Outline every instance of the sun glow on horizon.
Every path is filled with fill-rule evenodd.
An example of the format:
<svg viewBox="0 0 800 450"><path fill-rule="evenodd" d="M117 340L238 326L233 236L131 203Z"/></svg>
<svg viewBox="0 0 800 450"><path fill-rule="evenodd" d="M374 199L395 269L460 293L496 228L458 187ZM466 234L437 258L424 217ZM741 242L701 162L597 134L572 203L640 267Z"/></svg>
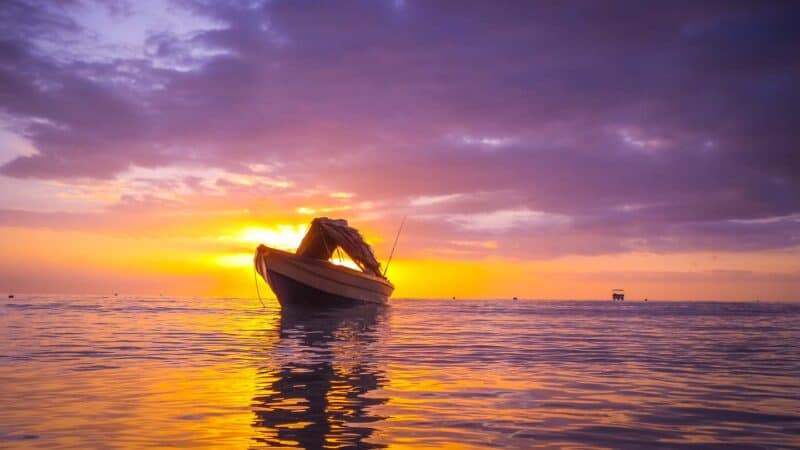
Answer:
<svg viewBox="0 0 800 450"><path fill-rule="evenodd" d="M238 253L231 253L229 254L225 254L214 256L212 259L213 262L221 266L233 268L245 267L253 265L254 254Z"/></svg>
<svg viewBox="0 0 800 450"><path fill-rule="evenodd" d="M231 236L224 236L220 239L227 240L233 240L238 242L258 245L263 244L276 249L291 251L296 250L300 244L308 229L308 225L304 224L291 225L289 224L281 224L270 227L256 226L248 226L243 228L236 232Z"/></svg>
<svg viewBox="0 0 800 450"><path fill-rule="evenodd" d="M349 268L357 271L361 271L361 268L344 252L340 250L342 249L337 249L329 260L332 264L341 266Z"/></svg>
<svg viewBox="0 0 800 450"><path fill-rule="evenodd" d="M293 225L287 224L281 224L270 227L256 226L247 226L232 234L220 237L220 240L233 241L244 244L253 244L253 251L256 245L263 244L273 248L293 252L298 248L308 229L308 225L304 224ZM253 265L253 252L233 252L213 256L211 260L218 265L231 268L246 267ZM337 249L329 260L331 263L360 271L359 267L342 249Z"/></svg>
<svg viewBox="0 0 800 450"><path fill-rule="evenodd" d="M220 266L233 268L253 265L253 252L258 244L262 244L277 249L288 251L295 251L300 244L308 229L308 224L279 224L270 227L260 226L246 226L231 234L218 237L223 241L231 241L237 244L246 244L253 247L249 251L233 252L216 255L211 258L212 262Z"/></svg>

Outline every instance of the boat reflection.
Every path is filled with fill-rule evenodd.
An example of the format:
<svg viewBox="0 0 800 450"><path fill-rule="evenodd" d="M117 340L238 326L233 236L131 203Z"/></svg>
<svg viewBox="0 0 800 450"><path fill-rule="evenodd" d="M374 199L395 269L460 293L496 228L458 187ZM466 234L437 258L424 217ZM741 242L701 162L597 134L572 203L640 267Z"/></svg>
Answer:
<svg viewBox="0 0 800 450"><path fill-rule="evenodd" d="M258 394L253 400L254 421L252 426L257 430L256 446L272 447L276 446L312 449L327 448L377 448L385 446L366 442L373 432L369 424L384 418L370 413L370 406L384 404L388 399L366 395L385 384L385 371L378 366L376 340L385 333L380 329L386 326L386 307L369 306L322 311L282 310L280 322L280 339L260 372Z"/></svg>

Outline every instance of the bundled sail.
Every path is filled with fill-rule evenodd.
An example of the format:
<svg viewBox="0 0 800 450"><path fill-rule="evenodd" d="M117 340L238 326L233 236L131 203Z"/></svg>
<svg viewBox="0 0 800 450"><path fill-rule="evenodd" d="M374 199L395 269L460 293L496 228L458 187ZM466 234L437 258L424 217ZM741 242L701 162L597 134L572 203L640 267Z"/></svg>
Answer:
<svg viewBox="0 0 800 450"><path fill-rule="evenodd" d="M332 219L325 217L313 219L309 230L295 253L302 256L324 260L329 260L338 246L366 273L383 277L380 268L380 264L375 257L372 249L364 240L358 230L349 226L345 219Z"/></svg>

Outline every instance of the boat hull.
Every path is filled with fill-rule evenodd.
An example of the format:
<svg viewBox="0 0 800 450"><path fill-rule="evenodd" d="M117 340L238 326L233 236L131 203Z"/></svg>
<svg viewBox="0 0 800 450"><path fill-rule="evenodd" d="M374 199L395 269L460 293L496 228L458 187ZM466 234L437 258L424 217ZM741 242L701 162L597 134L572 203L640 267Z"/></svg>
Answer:
<svg viewBox="0 0 800 450"><path fill-rule="evenodd" d="M290 253L261 246L255 257L256 268L270 286L282 307L298 306L305 307L337 307L361 304L386 304L394 288L388 280L383 279L324 261L306 258Z"/></svg>
<svg viewBox="0 0 800 450"><path fill-rule="evenodd" d="M344 297L317 289L299 282L281 274L273 271L268 271L268 279L269 284L281 305L285 307L289 306L304 307L341 307L364 303L355 299Z"/></svg>

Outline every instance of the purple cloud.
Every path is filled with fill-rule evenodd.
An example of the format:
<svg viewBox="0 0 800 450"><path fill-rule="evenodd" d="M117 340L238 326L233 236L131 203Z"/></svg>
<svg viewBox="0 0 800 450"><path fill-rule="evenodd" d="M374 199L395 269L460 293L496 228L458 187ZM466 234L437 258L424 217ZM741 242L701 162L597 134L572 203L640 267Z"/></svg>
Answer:
<svg viewBox="0 0 800 450"><path fill-rule="evenodd" d="M384 218L411 211L421 247L456 233L458 241L497 239L498 246L480 251L512 254L604 253L637 249L658 251L765 249L798 246L800 202L800 139L793 122L800 111L800 75L795 56L800 34L792 19L800 12L794 4L755 2L700 4L692 2L587 4L511 2L381 2L313 3L285 1L234 3L180 1L168 4L201 26L150 30L140 43L116 55L86 45L87 37L104 38L89 22L79 20L86 7L66 3L62 8L10 0L0 7L0 109L11 129L30 140L39 153L19 156L0 167L5 177L47 179L114 178L136 167L152 168L191 165L247 174L256 163L280 168L281 176L299 186L357 193L358 201L382 202ZM508 227L475 226L506 216ZM544 226L536 217L564 218ZM446 198L442 202L420 203L419 198ZM129 8L117 8L115 14L133 16Z"/></svg>

